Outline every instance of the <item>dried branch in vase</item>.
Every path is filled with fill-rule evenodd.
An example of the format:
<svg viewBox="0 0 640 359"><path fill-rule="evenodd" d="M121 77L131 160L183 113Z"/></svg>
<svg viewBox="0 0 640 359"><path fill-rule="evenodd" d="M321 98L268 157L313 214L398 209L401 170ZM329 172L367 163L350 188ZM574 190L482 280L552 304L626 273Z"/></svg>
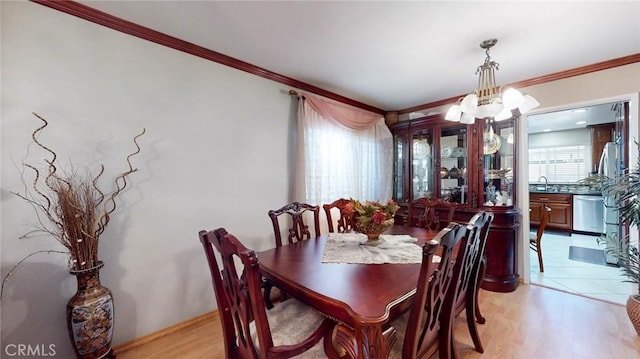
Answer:
<svg viewBox="0 0 640 359"><path fill-rule="evenodd" d="M100 236L104 231L110 220L110 216L117 207L115 199L127 186L127 177L138 170L131 165L131 158L140 153L139 138L145 133L145 129L132 139L136 149L125 158L129 168L115 178L115 189L107 195L98 186L98 181L104 172L104 166L100 165L99 171L95 176L88 172L84 176L72 167L67 174L57 168L57 154L38 140L39 134L48 126L48 122L42 117L35 113L34 114L43 124L32 133L32 139L35 144L49 154L51 158L45 158L44 169L23 161L23 166L33 172L34 178L29 186L22 171L22 181L24 185L24 193L12 192L33 206L37 216L37 228L25 234L22 238L29 237L37 233L44 233L52 236L69 251L70 269L79 270L95 267L98 263L98 244Z"/></svg>

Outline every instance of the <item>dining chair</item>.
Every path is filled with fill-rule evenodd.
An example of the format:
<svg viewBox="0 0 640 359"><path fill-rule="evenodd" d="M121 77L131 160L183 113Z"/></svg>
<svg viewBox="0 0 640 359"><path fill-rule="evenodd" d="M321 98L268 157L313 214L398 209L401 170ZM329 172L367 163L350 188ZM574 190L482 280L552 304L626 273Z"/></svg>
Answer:
<svg viewBox="0 0 640 359"><path fill-rule="evenodd" d="M245 358L288 358L303 354L305 358L326 358L323 343L331 340L331 334L334 324L330 319L326 319L313 309L294 299L290 299L267 311L261 289L261 277L258 258L253 250L249 250L234 236L230 234L222 227L213 231L199 231L199 237L204 249L213 281L213 286L222 328L226 359ZM222 269L218 265L214 247L221 259Z"/></svg>
<svg viewBox="0 0 640 359"><path fill-rule="evenodd" d="M329 204L324 204L323 208L326 214L327 219L328 229L330 233L334 233L334 224L331 213L334 208L337 208L339 212L339 216L337 220L337 227L336 229L338 233L343 233L352 231L354 228L354 213L348 211L351 204L350 199L340 198Z"/></svg>
<svg viewBox="0 0 640 359"><path fill-rule="evenodd" d="M449 358L449 350L444 350L451 344L451 325L446 323L453 320L442 318L453 317L453 302L449 299L452 285L457 282L455 269L456 265L453 259L454 247L459 246L458 251L466 249L464 241L468 238L468 230L466 226L458 223L451 223L443 229L430 241L423 245L422 258L416 291L411 304L409 311L391 323L397 332L395 336L390 336L391 347L390 358L412 359L417 358L429 358L438 350L440 359ZM433 269L434 264L433 257L436 252L441 256L437 268Z"/></svg>
<svg viewBox="0 0 640 359"><path fill-rule="evenodd" d="M479 291L486 267L486 261L485 248L490 226L494 218L494 213L486 211L480 211L471 218L467 225L469 238L466 242L466 250L457 254L456 263L460 262L460 278L455 285L455 293L453 296L455 305L454 308L456 318L465 309L467 325L476 351L483 353L484 351L475 322L485 324L485 318L480 314L478 299ZM452 357L456 357L454 332L452 328L451 346Z"/></svg>
<svg viewBox="0 0 640 359"><path fill-rule="evenodd" d="M417 220L417 226L432 230L440 230L453 221L454 216L457 203L446 201L440 198L426 198L419 198L413 201L411 208L423 209ZM440 213L444 213L444 221L440 219ZM413 223L413 213L411 213L410 219Z"/></svg>
<svg viewBox="0 0 640 359"><path fill-rule="evenodd" d="M541 214L541 219L539 224L535 235L530 234L529 240L530 248L536 252L538 257L539 269L540 272L544 272L542 253L541 240L550 217L551 208L543 204Z"/></svg>
<svg viewBox="0 0 640 359"><path fill-rule="evenodd" d="M472 225L476 224L480 228L480 248L479 265L477 271L476 295L475 296L475 317L477 323L484 324L486 320L481 314L478 300L477 300L480 288L483 282L485 276L487 264L487 257L485 251L490 227L495 217L495 214L491 212L480 212L473 217L468 223ZM484 218L476 219L479 216L483 216ZM485 217L490 214L490 219Z"/></svg>
<svg viewBox="0 0 640 359"><path fill-rule="evenodd" d="M310 230L304 219L304 216L311 213L314 227L313 238L320 236L319 206L314 206L306 203L294 202L275 210L269 210L268 215L272 222L276 247L281 247L283 243L280 225L281 219L285 218L289 220L288 235L286 244L293 243L312 238ZM269 280L263 277L263 283L265 302L268 309L273 307L272 291L274 284ZM287 298L286 294L281 289L275 298L281 302Z"/></svg>
<svg viewBox="0 0 640 359"><path fill-rule="evenodd" d="M287 215L291 221L288 230L287 243L293 243L298 242L312 237L309 227L304 220L305 214L312 214L314 229L313 238L320 236L319 207L312 205L298 202L294 202L275 210L269 210L268 215L272 222L274 232L276 248L283 245L280 223L281 216Z"/></svg>

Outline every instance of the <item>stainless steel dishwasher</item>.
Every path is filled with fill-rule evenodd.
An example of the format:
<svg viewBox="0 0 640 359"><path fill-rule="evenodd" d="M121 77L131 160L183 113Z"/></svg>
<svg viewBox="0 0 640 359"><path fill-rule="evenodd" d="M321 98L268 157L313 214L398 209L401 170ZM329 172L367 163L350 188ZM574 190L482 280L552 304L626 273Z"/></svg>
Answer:
<svg viewBox="0 0 640 359"><path fill-rule="evenodd" d="M573 229L574 231L591 233L600 235L600 234L604 233L604 212L603 199L601 195L573 195Z"/></svg>

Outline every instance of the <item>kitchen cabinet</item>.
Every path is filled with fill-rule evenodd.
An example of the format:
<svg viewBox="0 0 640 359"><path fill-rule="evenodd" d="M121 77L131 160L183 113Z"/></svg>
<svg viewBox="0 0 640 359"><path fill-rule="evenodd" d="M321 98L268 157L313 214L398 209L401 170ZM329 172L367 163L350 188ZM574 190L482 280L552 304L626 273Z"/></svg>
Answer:
<svg viewBox="0 0 640 359"><path fill-rule="evenodd" d="M551 193L530 193L530 207L531 211L530 216L530 221L531 225L538 225L540 221L541 207L543 204L548 206L551 210L547 229L567 232L571 232L573 228L573 211L572 213L573 198L571 194Z"/></svg>
<svg viewBox="0 0 640 359"><path fill-rule="evenodd" d="M466 222L481 209L495 213L486 246L487 268L482 287L488 290L505 292L514 291L518 286L517 261L517 231L520 214L515 196L515 172L517 155L515 149L516 117L500 122L478 119L471 125L445 121L442 115L430 115L422 118L398 122L390 125L394 138L394 198L401 207L396 216L396 223L413 224L423 209L412 205L414 200L422 197L439 198L458 203L454 217L456 222Z"/></svg>

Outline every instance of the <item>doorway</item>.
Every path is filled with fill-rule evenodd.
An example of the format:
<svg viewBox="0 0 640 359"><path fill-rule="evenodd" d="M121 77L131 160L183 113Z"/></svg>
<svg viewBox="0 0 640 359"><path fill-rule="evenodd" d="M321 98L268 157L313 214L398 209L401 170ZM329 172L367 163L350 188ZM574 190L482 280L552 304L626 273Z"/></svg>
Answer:
<svg viewBox="0 0 640 359"><path fill-rule="evenodd" d="M620 169L628 167L629 101L617 101L571 108L565 110L529 115L528 120L528 175L530 198L541 198L552 201L554 197L562 198L565 202L548 204L557 215L544 232L542 243L544 272L539 271L536 252L531 251L529 258L529 279L531 283L614 303L623 305L634 290L632 283L624 283L621 269L608 263L604 259L604 242L600 238L607 230L605 225L597 226L593 229L582 226L584 218L573 218L574 196L590 196L594 199L600 195L597 179L602 173L600 158L604 145L609 142L617 143L620 149L619 161L617 165ZM536 231L536 223L532 221L530 230Z"/></svg>

